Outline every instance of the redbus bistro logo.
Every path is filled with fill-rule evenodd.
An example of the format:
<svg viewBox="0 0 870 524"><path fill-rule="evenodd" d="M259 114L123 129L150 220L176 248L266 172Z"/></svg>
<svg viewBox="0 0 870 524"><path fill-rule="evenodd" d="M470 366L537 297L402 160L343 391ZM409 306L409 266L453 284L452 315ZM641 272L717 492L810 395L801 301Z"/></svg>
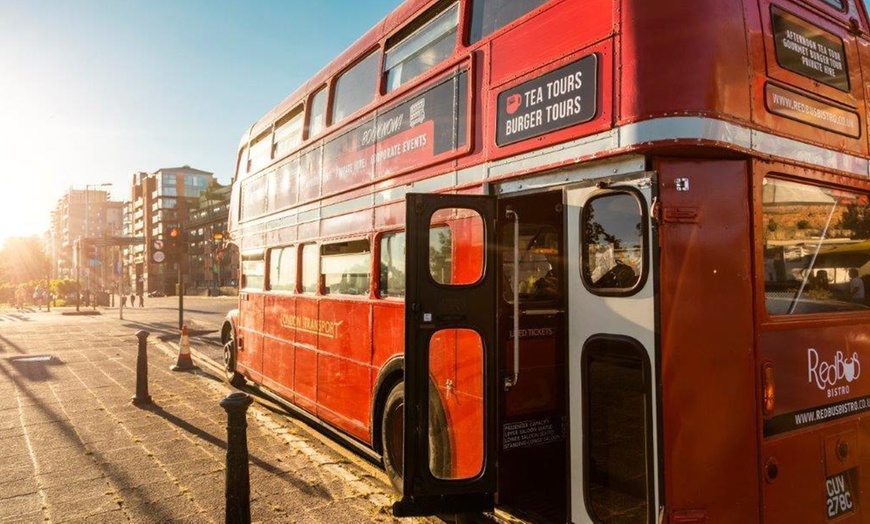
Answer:
<svg viewBox="0 0 870 524"><path fill-rule="evenodd" d="M851 357L847 358L842 351L837 351L831 361L822 360L815 348L809 348L807 353L808 361L808 381L827 393L828 399L850 394L850 383L859 378L861 373L861 365L856 351Z"/></svg>

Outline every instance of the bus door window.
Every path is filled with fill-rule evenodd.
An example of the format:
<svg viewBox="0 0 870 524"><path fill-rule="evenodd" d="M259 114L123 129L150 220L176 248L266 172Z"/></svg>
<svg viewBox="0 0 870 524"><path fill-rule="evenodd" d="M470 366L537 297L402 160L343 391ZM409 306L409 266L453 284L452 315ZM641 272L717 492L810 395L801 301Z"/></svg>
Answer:
<svg viewBox="0 0 870 524"><path fill-rule="evenodd" d="M434 444L430 459L430 470L437 479L464 479L476 477L483 467L483 431L484 423L483 388L484 364L483 343L479 334L470 329L444 329L434 333L430 339L429 370L434 387L430 389L430 428L434 433L430 440L450 443L446 450ZM477 283L483 276L484 231L482 218L475 211L451 208L439 210L432 217L429 230L429 274L435 282L444 286L461 286ZM446 427L446 434L439 437L439 427ZM449 465L440 463L449 459Z"/></svg>
<svg viewBox="0 0 870 524"><path fill-rule="evenodd" d="M368 295L371 272L371 254L370 243L368 239L326 244L321 247L321 258L320 263L324 294L361 295Z"/></svg>
<svg viewBox="0 0 870 524"><path fill-rule="evenodd" d="M765 298L767 312L771 315L784 315L868 310L867 287L870 282L870 199L864 194L793 181L767 177L763 183L763 211Z"/></svg>
<svg viewBox="0 0 870 524"><path fill-rule="evenodd" d="M626 192L616 192L594 197L583 208L583 257L582 274L584 283L593 293L603 295L612 294L616 295L629 294L641 284L644 262L643 252L644 238L641 205L635 196Z"/></svg>

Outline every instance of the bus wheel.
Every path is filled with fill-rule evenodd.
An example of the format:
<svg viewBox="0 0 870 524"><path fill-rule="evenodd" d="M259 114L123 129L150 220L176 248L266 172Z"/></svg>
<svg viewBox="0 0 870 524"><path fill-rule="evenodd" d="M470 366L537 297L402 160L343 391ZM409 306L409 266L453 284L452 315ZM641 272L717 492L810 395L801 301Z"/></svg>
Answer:
<svg viewBox="0 0 870 524"><path fill-rule="evenodd" d="M401 495L403 491L404 452L403 448L404 432L404 382L399 382L392 389L386 399L382 416L381 439L384 468L390 481L394 488ZM449 439L447 435L446 417L437 392L430 382L429 423L428 433L430 456L430 470L435 477L442 478L450 478L450 472L451 468Z"/></svg>
<svg viewBox="0 0 870 524"><path fill-rule="evenodd" d="M223 345L224 373L226 381L235 387L239 388L245 385L245 380L243 376L236 371L236 345L234 333L231 327L227 332L226 339Z"/></svg>

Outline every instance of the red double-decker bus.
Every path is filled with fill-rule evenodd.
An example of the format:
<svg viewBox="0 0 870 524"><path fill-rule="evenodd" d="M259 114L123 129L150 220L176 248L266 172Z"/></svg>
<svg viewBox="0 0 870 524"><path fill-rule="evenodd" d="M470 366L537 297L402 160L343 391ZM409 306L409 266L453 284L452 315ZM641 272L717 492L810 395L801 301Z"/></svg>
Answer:
<svg viewBox="0 0 870 524"><path fill-rule="evenodd" d="M870 53L866 9L858 0L409 0L243 134L233 188L231 234L242 256L240 301L223 330L228 378L256 383L378 455L398 490L397 516L486 510L538 523L857 523L870 521L870 149L867 131Z"/></svg>

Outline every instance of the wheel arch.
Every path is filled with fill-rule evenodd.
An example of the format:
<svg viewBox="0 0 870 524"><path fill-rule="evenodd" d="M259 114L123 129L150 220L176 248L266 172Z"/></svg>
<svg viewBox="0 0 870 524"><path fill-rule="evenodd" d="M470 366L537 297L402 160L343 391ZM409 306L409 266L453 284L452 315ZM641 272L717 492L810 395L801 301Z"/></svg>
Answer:
<svg viewBox="0 0 870 524"><path fill-rule="evenodd" d="M234 309L229 312L226 316L223 322L221 329L221 343L225 344L229 339L230 332L231 333L236 336L236 340L238 340L236 329L236 322L238 314L238 310Z"/></svg>
<svg viewBox="0 0 870 524"><path fill-rule="evenodd" d="M390 358L381 369L376 380L370 413L373 414L370 423L372 435L372 447L379 454L383 453L382 445L381 424L380 422L383 415L384 405L390 392L395 385L403 380L404 376L404 355L397 355Z"/></svg>

